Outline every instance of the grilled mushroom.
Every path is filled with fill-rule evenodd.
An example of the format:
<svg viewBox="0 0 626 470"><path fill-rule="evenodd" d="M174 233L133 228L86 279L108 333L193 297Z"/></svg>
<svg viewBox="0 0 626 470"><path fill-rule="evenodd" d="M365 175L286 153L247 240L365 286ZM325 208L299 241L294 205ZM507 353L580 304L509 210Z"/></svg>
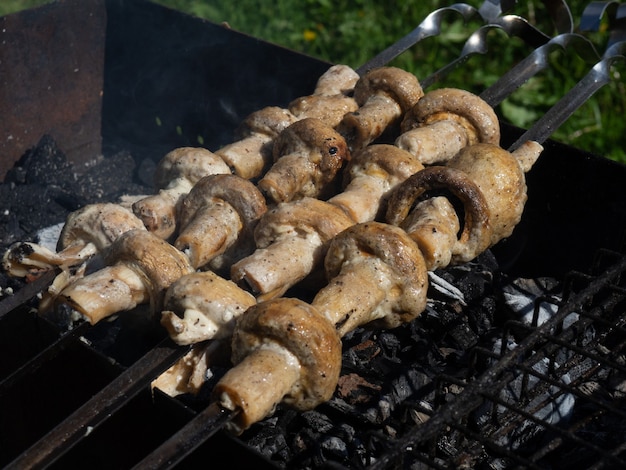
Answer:
<svg viewBox="0 0 626 470"><path fill-rule="evenodd" d="M191 344L210 339L229 338L234 327L235 319L242 314L248 308L256 303L256 299L248 292L240 288L231 281L225 279L210 271L204 271L187 274L174 281L165 292L164 305L160 320L172 339L178 344Z"/></svg>
<svg viewBox="0 0 626 470"><path fill-rule="evenodd" d="M142 221L136 217L130 209L120 204L110 203L97 203L87 205L80 209L69 214L61 231L57 245L57 251L53 252L44 246L28 242L20 242L13 245L5 252L3 259L3 267L11 276L18 277L35 276L54 267L70 268L84 263L96 254L101 252L106 248L124 232L134 229L145 229Z"/></svg>
<svg viewBox="0 0 626 470"><path fill-rule="evenodd" d="M490 223L492 228L491 245L511 235L515 227L521 219L527 197L527 188L525 178L525 168L530 168L541 152L543 147L536 143L529 143L513 153L504 150L500 146L491 144L478 144L467 147L461 151L447 163L448 167L462 171L475 182L483 195L489 207L490 217ZM517 156L523 159L524 168Z"/></svg>
<svg viewBox="0 0 626 470"><path fill-rule="evenodd" d="M343 191L330 198L328 202L341 208L357 223L374 220L384 206L386 197L390 190L413 174L423 169L423 165L409 153L390 144L374 144L368 146L354 155L344 172L344 178L347 182Z"/></svg>
<svg viewBox="0 0 626 470"><path fill-rule="evenodd" d="M464 147L478 143L500 144L500 128L498 119L492 107L478 96L465 90L450 88L443 88L429 92L412 107L404 116L401 127L402 134L395 140L395 145L406 150L415 156L425 165L445 162L454 156Z"/></svg>
<svg viewBox="0 0 626 470"><path fill-rule="evenodd" d="M234 174L246 179L252 179L261 176L272 162L272 151L273 139L288 126L297 121L297 117L288 110L274 106L268 106L252 113L244 119L236 132L236 141L226 145L215 152L228 164Z"/></svg>
<svg viewBox="0 0 626 470"><path fill-rule="evenodd" d="M72 283L62 291L57 299L58 303L67 304L92 324L116 313L133 309L139 304L150 303L151 312L160 312L165 291L177 278L194 271L186 256L174 247L151 232L134 229L123 234L109 247L104 256L106 266Z"/></svg>
<svg viewBox="0 0 626 470"><path fill-rule="evenodd" d="M466 263L489 247L492 234L489 207L485 197L478 187L467 174L457 169L439 166L430 166L416 173L394 189L389 198L385 220L390 224L400 226L410 233L424 254L429 271L450 264ZM457 239L457 229L460 225L456 212L449 203L445 204L440 200L436 203L427 203L419 201L422 196L428 196L428 191L438 191L445 190L449 198L456 198L462 203L464 210L464 223Z"/></svg>
<svg viewBox="0 0 626 470"><path fill-rule="evenodd" d="M366 324L394 328L417 317L425 308L428 279L427 270L422 254L414 242L405 231L395 226L378 222L367 222L352 226L337 235L331 242L325 258L325 269L329 284L320 290L314 298L311 304L335 325L341 336L359 326Z"/></svg>
<svg viewBox="0 0 626 470"><path fill-rule="evenodd" d="M268 199L276 203L286 202L303 197L322 197L331 190L336 176L344 164L350 157L345 140L331 127L320 120L313 118L305 118L294 123L288 127L275 138L273 150L274 163L259 182L258 186Z"/></svg>
<svg viewBox="0 0 626 470"><path fill-rule="evenodd" d="M181 197L189 192L194 184L204 176L214 174L230 174L230 167L217 155L204 148L182 147L171 151L159 162L155 174L155 186L159 189L158 193L135 202L132 207L134 212L143 222L147 229L161 238L166 239L173 235L176 229L176 207Z"/></svg>
<svg viewBox="0 0 626 470"><path fill-rule="evenodd" d="M358 105L355 99L351 96L355 85L359 78L358 74L351 68L345 65L333 65L321 76L312 95L300 97L292 101L288 107L291 112L300 119L310 117L320 119L331 127L336 127L346 113L358 110Z"/></svg>
<svg viewBox="0 0 626 470"><path fill-rule="evenodd" d="M333 239L326 260L327 275L333 278L328 286L321 290L310 305L299 299L281 298L262 302L248 309L237 321L231 346L234 367L225 374L215 387L212 395L224 408L240 411L229 425L230 431L239 434L252 424L268 416L280 401L301 410L311 409L331 397L337 384L341 365L341 336L357 326L372 322L394 327L419 315L426 306L427 274L421 254L414 243L405 232L397 227L375 222L353 225Z"/></svg>
<svg viewBox="0 0 626 470"><path fill-rule="evenodd" d="M399 123L405 113L414 106L424 94L417 78L412 74L396 67L381 67L370 71L359 79L355 86L354 97L360 107L357 111L346 114L336 129L346 138L349 148L353 152L365 147L383 134L387 128Z"/></svg>
<svg viewBox="0 0 626 470"><path fill-rule="evenodd" d="M358 107L354 99L349 96L359 75L347 65L333 65L318 80L313 94L296 99L290 103L288 109L270 106L250 114L236 131L237 141L227 145L216 151L231 167L234 174L250 180L262 176L273 161L272 154L273 139L287 127L298 120L311 117L323 120L327 125L334 127L345 113L353 110Z"/></svg>
<svg viewBox="0 0 626 470"><path fill-rule="evenodd" d="M253 183L237 175L208 175L198 181L187 195L183 197L178 209L178 218L179 234L173 244L188 256L192 265L197 268L201 268L210 263L212 269L220 271L252 252L254 248L253 230L259 219L267 210L264 197Z"/></svg>
<svg viewBox="0 0 626 470"><path fill-rule="evenodd" d="M231 268L231 279L243 287L252 290L260 300L282 295L287 289L304 278L322 263L327 242L338 233L355 222L346 213L336 206L314 198L304 198L299 200L281 204L271 209L259 220L254 235L257 248L252 254L236 262Z"/></svg>
<svg viewBox="0 0 626 470"><path fill-rule="evenodd" d="M308 410L331 398L337 383L341 367L341 340L333 325L314 308L299 299L282 298L268 301L252 307L238 319L232 342L234 367L225 374L213 390L213 395L225 409L240 410L235 419L227 424L228 430L239 435L252 424L269 415L278 403L282 401L297 409Z"/></svg>

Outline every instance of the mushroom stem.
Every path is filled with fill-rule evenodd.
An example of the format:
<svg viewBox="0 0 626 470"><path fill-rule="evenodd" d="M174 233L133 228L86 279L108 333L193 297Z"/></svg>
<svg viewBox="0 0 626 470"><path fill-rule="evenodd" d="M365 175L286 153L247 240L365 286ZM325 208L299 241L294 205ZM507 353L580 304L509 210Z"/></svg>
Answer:
<svg viewBox="0 0 626 470"><path fill-rule="evenodd" d="M290 287L303 279L317 267L322 265L326 243L339 232L354 223L348 215L336 206L320 200L306 197L299 200L280 204L266 212L260 219L255 229L256 250L250 255L233 264L231 270L231 279L242 286L250 288L258 298L264 300L281 295Z"/></svg>
<svg viewBox="0 0 626 470"><path fill-rule="evenodd" d="M104 255L105 267L79 279L62 290L57 299L57 303L66 304L82 314L90 323L94 324L103 319L118 312L129 310L142 303L149 302L152 312L160 312L165 291L174 281L183 275L192 272L193 268L184 254L165 241L148 231L135 229L125 233L116 240Z"/></svg>
<svg viewBox="0 0 626 470"><path fill-rule="evenodd" d="M288 127L275 138L273 150L274 163L257 184L259 188L266 196L270 200L276 203L285 202L304 197L322 197L330 191L337 175L343 166L350 158L346 142L340 134L321 120L313 118L305 118L294 123Z"/></svg>
<svg viewBox="0 0 626 470"><path fill-rule="evenodd" d="M105 267L71 284L61 292L62 302L78 312L92 324L96 323L118 312L130 310L149 301L149 294L144 285L145 281L143 277L130 267L123 265Z"/></svg>
<svg viewBox="0 0 626 470"><path fill-rule="evenodd" d="M221 157L204 148L182 147L173 150L165 155L158 165L155 174L155 183L158 193L136 201L132 206L133 211L143 222L147 229L163 239L167 239L173 235L176 230L176 207L181 197L188 193L196 182L206 175L217 174L230 174L230 169Z"/></svg>
<svg viewBox="0 0 626 470"><path fill-rule="evenodd" d="M414 106L423 95L423 91L416 77L412 74L401 69L393 67L381 67L370 71L360 78L355 86L354 93L355 99L359 105L359 109L344 116L337 128L340 134L346 138L350 151L354 152L367 146L383 134L389 127L399 123L405 113Z"/></svg>
<svg viewBox="0 0 626 470"><path fill-rule="evenodd" d="M396 138L395 145L410 152L425 165L442 164L452 158L464 147L478 143L500 144L500 128L498 119L492 107L478 96L465 90L450 88L441 88L427 93L404 116L401 126L402 134Z"/></svg>
<svg viewBox="0 0 626 470"><path fill-rule="evenodd" d="M232 361L236 365L224 375L213 390L213 396L224 408L241 411L228 425L230 431L239 434L256 422L270 414L281 401L297 409L308 410L327 400L332 396L338 380L341 367L341 340L333 325L313 307L299 299L281 298L257 304L249 309L238 319L232 342Z"/></svg>
<svg viewBox="0 0 626 470"><path fill-rule="evenodd" d="M251 425L259 421L272 413L277 403L280 403L289 392L300 376L300 368L297 358L285 348L266 346L258 349L252 354L245 357L237 366L222 377L214 393L217 399L224 408L230 410L241 409L240 417L230 423L228 430L236 434L240 434ZM241 386L244 377L246 386Z"/></svg>

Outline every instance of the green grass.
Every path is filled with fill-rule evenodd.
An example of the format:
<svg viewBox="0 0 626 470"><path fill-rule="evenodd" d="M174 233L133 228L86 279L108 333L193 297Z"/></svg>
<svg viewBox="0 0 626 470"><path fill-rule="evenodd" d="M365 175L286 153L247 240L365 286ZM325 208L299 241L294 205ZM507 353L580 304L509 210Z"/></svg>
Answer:
<svg viewBox="0 0 626 470"><path fill-rule="evenodd" d="M357 67L410 31L424 19L428 13L454 1L395 0L387 2L375 0L278 0L274 2L254 0L154 0L162 5L219 23L226 22L234 29L318 58ZM554 133L553 138L585 150L626 163L626 119L626 86L620 75L625 69L621 63L614 66L612 82L600 90ZM495 109L502 118L520 127L528 128L589 70L590 65L572 51L554 51L550 57L551 68L539 74ZM493 29L488 36L488 54L472 55L463 66L453 71L432 87L447 86L462 88L478 93L533 50L516 37L510 38L503 31ZM446 15L440 36L424 39L390 64L409 70L421 78L426 77L459 55L469 34L481 25L476 21L463 22L457 13ZM550 35L557 34L541 0L520 1L510 13L518 14ZM2 0L0 15L47 2L41 0ZM605 31L585 34L601 53L605 48L609 26L605 18L601 25ZM568 4L575 19L580 17L588 1L570 0ZM469 4L478 7L482 0L467 0Z"/></svg>

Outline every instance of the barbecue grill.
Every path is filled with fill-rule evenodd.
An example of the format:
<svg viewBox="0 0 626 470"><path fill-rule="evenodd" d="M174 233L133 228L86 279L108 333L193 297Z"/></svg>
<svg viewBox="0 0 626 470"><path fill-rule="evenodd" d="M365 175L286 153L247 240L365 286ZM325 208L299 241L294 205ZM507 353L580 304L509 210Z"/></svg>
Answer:
<svg viewBox="0 0 626 470"><path fill-rule="evenodd" d="M623 468L626 464L626 300L624 242L626 223L626 169L623 165L548 139L543 154L527 176L528 198L523 219L513 235L470 263L436 273L451 286L447 292L433 291L426 311L415 321L388 332L359 328L345 337L342 376L333 400L303 414L284 407L237 438L219 431L185 455L180 467L198 467L212 461L259 468ZM54 220L29 207L39 221L20 220L28 214L2 214L4 244L31 236L83 202L114 197L116 192L150 192L150 173L166 151L186 145L217 148L232 140L233 131L246 115L267 105L284 106L295 97L307 95L330 64L145 1L105 0L89 2L66 0L1 18L3 41L0 70L3 81L0 110L3 188L18 194L20 184L30 193L43 186ZM0 311L0 465L23 461L29 467L69 468L89 462L91 468L129 468L154 451L208 406L207 394L172 398L149 385L180 353L140 308L94 326L69 329L63 313L39 316L34 307L43 279L27 286L7 279ZM111 160L127 164L133 180L124 189L99 182L95 171ZM525 131L502 122L502 147L510 147ZM92 418L84 404L98 396L102 412ZM46 178L35 178L19 168L34 168L40 164ZM78 183L74 194L62 183L63 176Z"/></svg>

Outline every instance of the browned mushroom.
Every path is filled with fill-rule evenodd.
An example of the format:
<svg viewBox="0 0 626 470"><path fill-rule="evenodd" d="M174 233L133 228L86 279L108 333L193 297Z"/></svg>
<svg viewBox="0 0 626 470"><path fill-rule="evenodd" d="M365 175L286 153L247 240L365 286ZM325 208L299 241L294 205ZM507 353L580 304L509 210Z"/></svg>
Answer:
<svg viewBox="0 0 626 470"><path fill-rule="evenodd" d="M358 107L354 99L349 96L359 75L347 65L333 65L319 79L312 95L302 97L292 101L287 110L271 105L249 115L236 131L237 140L216 151L230 166L234 174L249 179L261 177L273 162L272 151L273 139L287 127L297 120L310 117L322 119L327 125L334 127L345 113Z"/></svg>
<svg viewBox="0 0 626 470"><path fill-rule="evenodd" d="M478 143L500 144L500 128L498 119L492 107L478 96L465 90L452 88L442 88L427 93L404 116L401 127L402 134L395 140L395 145L408 151L426 165L443 163L458 153L464 147Z"/></svg>
<svg viewBox="0 0 626 470"><path fill-rule="evenodd" d="M386 129L400 122L404 114L415 105L424 94L417 78L412 74L396 67L381 67L370 71L359 79L355 86L354 97L360 107L357 111L346 114L336 129L345 137L351 151L356 151L366 146L382 135Z"/></svg>
<svg viewBox="0 0 626 470"><path fill-rule="evenodd" d="M421 249L430 270L450 264L457 264L470 261L489 246L492 233L489 208L484 196L476 184L463 171L441 166L431 166L414 174L394 189L389 198L385 220L390 224L399 226L408 231ZM432 203L419 202L420 197L433 190L447 190L450 197L457 198L463 204L464 220L461 233L457 235L460 224L455 211L449 203L445 203L440 199Z"/></svg>
<svg viewBox="0 0 626 470"><path fill-rule="evenodd" d="M204 271L187 274L174 281L165 292L161 322L168 332L170 337L178 344L190 344L212 339L230 338L236 318L242 314L248 308L256 303L256 299L248 292L240 288L234 283L219 276L211 271Z"/></svg>
<svg viewBox="0 0 626 470"><path fill-rule="evenodd" d="M393 188L413 174L423 169L423 165L409 153L390 144L374 144L368 146L355 154L344 171L345 189L331 198L327 201L341 208L357 223L375 220L384 206L387 195Z"/></svg>
<svg viewBox="0 0 626 470"><path fill-rule="evenodd" d="M148 230L154 233L161 238L166 239L173 235L176 229L176 207L181 197L189 192L194 184L204 176L212 174L230 174L230 169L221 157L204 148L182 147L171 151L160 161L155 172L155 185L159 192L135 202L132 207L134 212L144 223Z"/></svg>
<svg viewBox="0 0 626 470"><path fill-rule="evenodd" d="M292 202L280 204L266 212L257 225L254 234L257 249L250 255L233 264L231 271L231 279L243 287L251 290L261 300L281 295L290 287L304 278L322 263L327 242L346 227L354 224L353 220L339 207L314 198L303 198Z"/></svg>
<svg viewBox="0 0 626 470"><path fill-rule="evenodd" d="M395 226L378 222L368 222L354 225L340 233L331 241L325 260L325 270L329 283L317 293L311 304L335 325L341 336L359 326L367 324L389 328L394 328L417 317L425 309L428 280L426 265L421 252L415 243L405 231Z"/></svg>
<svg viewBox="0 0 626 470"><path fill-rule="evenodd" d="M234 174L246 179L252 179L261 176L272 163L272 153L273 139L287 127L298 120L289 110L274 106L268 106L252 113L246 117L236 131L236 140L215 151L229 166Z"/></svg>
<svg viewBox="0 0 626 470"><path fill-rule="evenodd" d="M288 107L291 112L300 119L310 117L319 119L332 127L336 127L345 114L358 110L357 101L351 96L359 76L353 69L345 65L333 65L320 78L312 95L300 97L292 101Z"/></svg>
<svg viewBox="0 0 626 470"><path fill-rule="evenodd" d="M125 311L135 308L138 304L150 303L151 312L160 312L165 291L177 278L194 271L188 259L184 254L165 241L148 231L135 229L124 233L111 245L104 255L106 266L72 283L62 291L57 299L59 303L68 305L92 324L121 311Z"/></svg>
<svg viewBox="0 0 626 470"><path fill-rule="evenodd" d="M332 128L320 120L313 118L305 118L294 123L281 132L275 139L273 148L274 162L272 166L258 182L258 186L268 199L276 203L286 202L303 197L317 197L324 198L327 193L334 189L333 184L337 175L350 156L345 140Z"/></svg>
<svg viewBox="0 0 626 470"><path fill-rule="evenodd" d="M178 219L179 233L174 245L188 256L192 265L197 268L201 268L210 263L210 268L221 272L234 262L250 254L255 249L253 231L259 219L267 210L264 197L253 183L237 175L208 175L198 181L187 195L183 197L178 208Z"/></svg>
<svg viewBox="0 0 626 470"><path fill-rule="evenodd" d="M15 277L21 277L37 275L55 267L68 268L83 264L96 254L101 252L106 248L124 232L134 229L145 229L141 220L137 218L129 208L120 204L110 203L97 203L87 205L69 214L61 231L57 244L57 251L54 252L44 246L28 242L20 242L13 245L6 251L3 257L3 266L7 273Z"/></svg>
<svg viewBox="0 0 626 470"><path fill-rule="evenodd" d="M269 415L278 403L282 401L297 409L308 410L331 398L337 383L341 367L341 340L333 325L314 308L299 299L282 298L265 302L252 307L238 319L232 342L232 359L235 366L224 375L214 389L213 395L225 409L241 410L227 426L232 433L239 434L251 425Z"/></svg>
<svg viewBox="0 0 626 470"><path fill-rule="evenodd" d="M543 150L542 146L535 142L531 142L511 153L497 145L489 144L478 144L467 147L461 151L447 163L448 167L463 171L473 180L480 190L489 206L490 216L490 223L492 228L491 245L511 235L515 227L520 221L527 198L527 190L525 174ZM518 154L523 161L518 160Z"/></svg>
<svg viewBox="0 0 626 470"><path fill-rule="evenodd" d="M511 153L494 144L476 144L464 148L444 166L431 166L417 173L396 188L390 197L387 209L386 220L407 230L416 241L425 255L429 269L470 261L486 249L512 234L515 227L519 222L527 199L525 173L538 157L542 149L539 144L531 142ZM465 217L462 231L458 239L452 236L458 229L459 223L453 215L454 210L449 202L445 203L441 200L429 202L419 201L420 197L432 189L445 189L463 203Z"/></svg>

